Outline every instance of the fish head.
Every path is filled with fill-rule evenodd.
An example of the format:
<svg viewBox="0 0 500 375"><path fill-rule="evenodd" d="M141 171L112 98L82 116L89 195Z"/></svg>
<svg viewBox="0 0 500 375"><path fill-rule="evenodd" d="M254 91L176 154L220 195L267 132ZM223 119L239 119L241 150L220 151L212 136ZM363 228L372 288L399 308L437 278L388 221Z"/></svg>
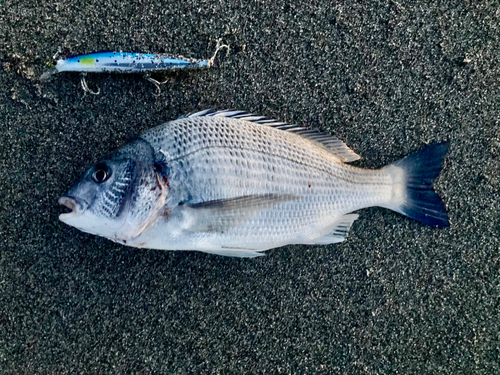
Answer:
<svg viewBox="0 0 500 375"><path fill-rule="evenodd" d="M161 176L162 171L158 167L153 149L147 141L139 138L112 153L87 170L83 175L59 200L59 204L66 206L71 211L58 216L61 221L82 231L105 237L114 241L122 241L136 237L144 231L159 215L163 210L168 190L166 179Z"/></svg>

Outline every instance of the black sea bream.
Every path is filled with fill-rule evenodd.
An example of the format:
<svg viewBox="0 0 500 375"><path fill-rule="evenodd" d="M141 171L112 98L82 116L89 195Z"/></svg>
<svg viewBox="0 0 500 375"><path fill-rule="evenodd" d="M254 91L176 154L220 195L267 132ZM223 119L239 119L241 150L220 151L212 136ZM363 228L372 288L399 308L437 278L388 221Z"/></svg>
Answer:
<svg viewBox="0 0 500 375"><path fill-rule="evenodd" d="M434 144L401 160L378 170L367 170L347 165L360 157L339 140L325 134L238 111L215 111L207 110L171 121L143 133L139 138L119 149L88 170L81 178L58 202L72 210L60 215L60 220L85 232L95 234L129 246L168 250L195 250L228 256L249 257L262 255L262 251L289 244L329 244L343 241L357 215L353 211L372 206L386 207L432 226L448 227L448 219L443 203L432 187L432 182L439 174L448 147L446 143Z"/></svg>

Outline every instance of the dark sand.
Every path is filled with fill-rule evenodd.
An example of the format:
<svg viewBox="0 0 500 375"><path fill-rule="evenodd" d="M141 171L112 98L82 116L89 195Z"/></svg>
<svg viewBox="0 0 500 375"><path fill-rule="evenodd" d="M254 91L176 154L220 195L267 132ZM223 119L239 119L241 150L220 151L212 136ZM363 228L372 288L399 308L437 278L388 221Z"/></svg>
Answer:
<svg viewBox="0 0 500 375"><path fill-rule="evenodd" d="M295 6L296 2L222 1L104 1L0 1L0 372L5 374L218 373L500 374L500 345L500 7L498 1L444 2L441 6L407 0L376 3L344 1ZM242 109L333 133L364 157L356 164L375 169L436 141L450 140L451 148L436 187L450 212L451 228L436 230L382 208L363 209L346 242L328 247L294 246L273 250L260 259L233 259L193 252L173 252L132 249L80 232L59 222L57 199L91 163L141 132L181 114L210 107ZM174 74L157 99L152 85L138 76L94 75L87 78L90 87L102 89L99 96L83 95L77 75L65 74L45 84L36 80L58 48L68 55L104 50L127 50L158 53L169 52L197 58L210 58L219 37L231 45L230 55L221 54L212 70Z"/></svg>

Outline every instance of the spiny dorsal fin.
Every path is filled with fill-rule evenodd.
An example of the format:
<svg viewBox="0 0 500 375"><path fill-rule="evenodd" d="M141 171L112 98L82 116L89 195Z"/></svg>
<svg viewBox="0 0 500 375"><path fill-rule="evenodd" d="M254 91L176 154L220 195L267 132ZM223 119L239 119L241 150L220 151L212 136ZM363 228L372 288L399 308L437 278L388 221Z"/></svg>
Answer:
<svg viewBox="0 0 500 375"><path fill-rule="evenodd" d="M206 110L186 115L179 118L198 117L225 117L238 119L272 127L278 129L294 133L319 143L340 158L341 162L351 162L360 159L360 157L339 139L328 134L315 130L309 129L295 125L292 125L281 122L262 116L249 113L244 111L232 110L228 110L216 111L212 109Z"/></svg>

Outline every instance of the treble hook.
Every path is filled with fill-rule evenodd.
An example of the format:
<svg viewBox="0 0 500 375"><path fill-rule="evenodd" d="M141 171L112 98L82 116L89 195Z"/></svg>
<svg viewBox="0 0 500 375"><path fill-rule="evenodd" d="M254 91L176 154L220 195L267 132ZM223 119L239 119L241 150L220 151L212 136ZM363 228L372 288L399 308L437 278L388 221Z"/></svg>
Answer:
<svg viewBox="0 0 500 375"><path fill-rule="evenodd" d="M88 73L82 72L81 75L81 85L84 91L84 92L88 93L87 92L93 95L99 95L100 91L99 87L97 91L97 92L92 91L88 86L86 81L85 78L87 74Z"/></svg>
<svg viewBox="0 0 500 375"><path fill-rule="evenodd" d="M168 82L168 78L163 82L161 82L152 78L148 75L145 75L144 78L148 81L152 83L156 87L157 93L154 93L155 96L158 97L161 95L161 90L160 85L166 84Z"/></svg>

